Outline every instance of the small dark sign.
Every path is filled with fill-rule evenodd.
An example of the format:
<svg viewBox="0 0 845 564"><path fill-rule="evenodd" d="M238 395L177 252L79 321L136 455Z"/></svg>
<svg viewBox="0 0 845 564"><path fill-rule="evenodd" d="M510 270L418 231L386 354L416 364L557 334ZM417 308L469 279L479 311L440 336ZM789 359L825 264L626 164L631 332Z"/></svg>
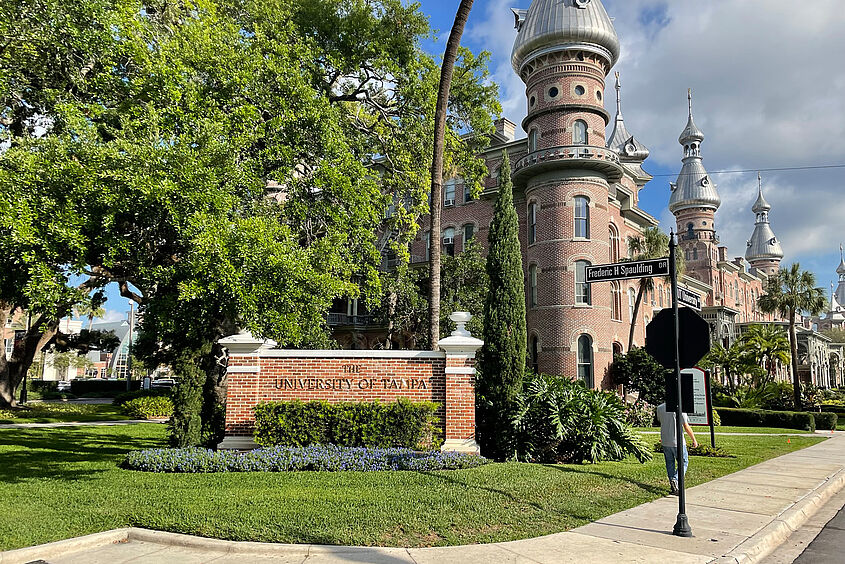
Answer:
<svg viewBox="0 0 845 564"><path fill-rule="evenodd" d="M693 291L680 287L678 289L678 303L685 305L697 311L701 311L701 296Z"/></svg>
<svg viewBox="0 0 845 564"><path fill-rule="evenodd" d="M693 368L710 350L710 338L709 325L692 309L685 307L678 308L680 341L678 341L680 369ZM659 364L672 371L675 366L674 352L675 340L675 333L673 313L671 308L666 308L661 310L646 327L646 350Z"/></svg>
<svg viewBox="0 0 845 564"><path fill-rule="evenodd" d="M602 265L588 266L586 269L586 283L661 276L669 276L669 258L662 258L642 261L625 262Z"/></svg>

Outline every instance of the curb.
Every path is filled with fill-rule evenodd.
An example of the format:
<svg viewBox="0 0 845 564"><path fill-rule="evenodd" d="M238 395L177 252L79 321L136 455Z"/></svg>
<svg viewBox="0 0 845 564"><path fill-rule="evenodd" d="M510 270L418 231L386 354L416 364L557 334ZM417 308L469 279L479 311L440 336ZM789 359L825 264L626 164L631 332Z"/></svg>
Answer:
<svg viewBox="0 0 845 564"><path fill-rule="evenodd" d="M784 511L765 527L741 543L727 554L711 561L711 564L752 564L760 561L783 543L835 495L845 487L845 469L841 469L827 478L825 482L789 508Z"/></svg>
<svg viewBox="0 0 845 564"><path fill-rule="evenodd" d="M308 556L312 545L308 544L284 544L223 540L142 528L130 527L128 531L128 540L170 546L223 553L265 555L282 555L296 553Z"/></svg>
<svg viewBox="0 0 845 564"><path fill-rule="evenodd" d="M123 543L129 540L130 528L121 528L107 531L30 547L0 552L0 564L24 564L38 559L42 560L62 556L70 552L99 547L108 544Z"/></svg>

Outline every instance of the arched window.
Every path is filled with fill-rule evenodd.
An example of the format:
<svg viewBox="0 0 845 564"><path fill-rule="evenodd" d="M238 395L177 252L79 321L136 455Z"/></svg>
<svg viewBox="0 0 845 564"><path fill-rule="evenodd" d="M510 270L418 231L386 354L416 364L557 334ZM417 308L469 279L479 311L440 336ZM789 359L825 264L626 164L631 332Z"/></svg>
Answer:
<svg viewBox="0 0 845 564"><path fill-rule="evenodd" d="M634 313L636 297L636 292L633 288L629 288L628 293L629 319L633 321L634 317Z"/></svg>
<svg viewBox="0 0 845 564"><path fill-rule="evenodd" d="M664 307L664 299L663 289L662 285L659 285L657 290L659 307L662 308Z"/></svg>
<svg viewBox="0 0 845 564"><path fill-rule="evenodd" d="M692 249L692 258L693 260L697 260L698 258L698 248L696 247Z"/></svg>
<svg viewBox="0 0 845 564"><path fill-rule="evenodd" d="M575 276L576 304L591 305L591 299L590 284L586 283L586 267L590 266L590 262L581 260L575 262L576 267Z"/></svg>
<svg viewBox="0 0 845 564"><path fill-rule="evenodd" d="M694 227L693 223L689 223L688 222L687 227L686 239L691 240L695 239L694 228Z"/></svg>
<svg viewBox="0 0 845 564"><path fill-rule="evenodd" d="M536 202L530 202L528 209L528 244L533 244L536 240L536 214L537 206Z"/></svg>
<svg viewBox="0 0 845 564"><path fill-rule="evenodd" d="M537 304L537 265L532 263L529 267L529 303L531 307L535 307Z"/></svg>
<svg viewBox="0 0 845 564"><path fill-rule="evenodd" d="M528 141L528 149L529 153L537 151L539 138L539 132L537 129L533 129L529 132Z"/></svg>
<svg viewBox="0 0 845 564"><path fill-rule="evenodd" d="M589 212L589 199L585 196L575 196L575 237L584 238L590 238Z"/></svg>
<svg viewBox="0 0 845 564"><path fill-rule="evenodd" d="M532 335L531 340L529 353L531 365L532 370L536 373L539 373L539 364L538 360L539 352L539 340L537 335Z"/></svg>
<svg viewBox="0 0 845 564"><path fill-rule="evenodd" d="M621 311L622 295L621 284L617 281L612 281L611 286L612 299L611 306L611 319L614 320L621 321Z"/></svg>
<svg viewBox="0 0 845 564"><path fill-rule="evenodd" d="M444 248L444 252L450 256L454 256L455 249L454 240L454 228L450 227L443 231L442 238L442 243Z"/></svg>
<svg viewBox="0 0 845 564"><path fill-rule="evenodd" d="M611 263L619 262L620 258L620 239L618 230L615 225L611 224L609 226L610 257Z"/></svg>
<svg viewBox="0 0 845 564"><path fill-rule="evenodd" d="M585 121L581 120L577 120L573 123L572 142L575 145L583 145L587 144L587 125Z"/></svg>
<svg viewBox="0 0 845 564"><path fill-rule="evenodd" d="M618 342L613 342L612 347L614 358L614 360L617 355L622 355L623 353L623 346Z"/></svg>
<svg viewBox="0 0 845 564"><path fill-rule="evenodd" d="M578 367L578 378L586 383L587 387L591 389L594 387L593 378L593 361L592 340L589 335L583 334L578 338L578 356L577 361Z"/></svg>

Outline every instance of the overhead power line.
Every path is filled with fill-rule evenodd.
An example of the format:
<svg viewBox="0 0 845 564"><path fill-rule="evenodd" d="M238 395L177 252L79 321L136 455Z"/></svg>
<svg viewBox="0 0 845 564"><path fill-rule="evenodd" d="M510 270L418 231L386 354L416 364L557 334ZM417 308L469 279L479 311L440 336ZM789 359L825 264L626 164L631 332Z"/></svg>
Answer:
<svg viewBox="0 0 845 564"><path fill-rule="evenodd" d="M736 174L747 173L770 172L793 171L828 169L840 169L845 168L845 164L831 164L829 165L801 166L795 167L782 167L770 168L748 169L727 170L715 171L708 171L708 175L723 174ZM669 173L667 174L659 174L651 175L654 177L675 177L680 175L677 173Z"/></svg>

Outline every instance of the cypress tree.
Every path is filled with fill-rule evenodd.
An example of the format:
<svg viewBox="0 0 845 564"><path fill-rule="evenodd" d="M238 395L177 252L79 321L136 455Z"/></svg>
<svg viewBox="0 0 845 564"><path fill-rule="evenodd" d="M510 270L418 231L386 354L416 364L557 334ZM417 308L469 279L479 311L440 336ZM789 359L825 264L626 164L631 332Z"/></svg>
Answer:
<svg viewBox="0 0 845 564"><path fill-rule="evenodd" d="M516 399L521 390L526 358L526 311L524 281L517 214L514 206L510 164L507 153L503 151L503 160L499 175L500 187L488 236L489 248L486 267L489 278L489 291L484 305L483 346L481 353L477 391L478 439L484 455L499 459L508 457L510 441L513 435L511 422Z"/></svg>

